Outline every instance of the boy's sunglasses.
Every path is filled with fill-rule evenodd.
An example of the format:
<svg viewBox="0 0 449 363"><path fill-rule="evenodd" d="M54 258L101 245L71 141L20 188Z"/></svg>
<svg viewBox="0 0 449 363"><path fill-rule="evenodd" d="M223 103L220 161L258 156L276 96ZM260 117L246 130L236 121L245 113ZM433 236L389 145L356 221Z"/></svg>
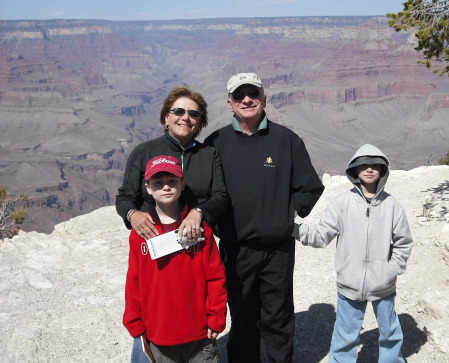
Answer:
<svg viewBox="0 0 449 363"><path fill-rule="evenodd" d="M241 90L237 90L232 93L231 94L232 99L235 101L239 101L243 100L246 96L248 96L253 99L259 97L260 93L259 89L255 88L250 88L245 92Z"/></svg>
<svg viewBox="0 0 449 363"><path fill-rule="evenodd" d="M174 115L179 116L183 116L186 112L187 111L183 108L178 108L180 107L170 110ZM198 118L202 115L201 114L199 111L195 110L188 110L187 112L190 117L194 118Z"/></svg>

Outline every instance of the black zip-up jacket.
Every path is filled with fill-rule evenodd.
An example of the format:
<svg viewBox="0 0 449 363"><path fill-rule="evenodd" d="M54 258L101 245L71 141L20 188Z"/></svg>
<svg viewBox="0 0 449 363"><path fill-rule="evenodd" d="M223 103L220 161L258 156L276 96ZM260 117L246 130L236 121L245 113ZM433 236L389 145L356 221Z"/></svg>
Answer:
<svg viewBox="0 0 449 363"><path fill-rule="evenodd" d="M251 135L236 131L231 124L216 131L206 138L205 144L214 146L219 154L222 161L230 203L225 213L218 219L217 224L221 241L228 242L252 242L271 243L285 240L292 235L295 215L295 211L303 218L309 214L323 192L324 188L313 166L302 139L292 131L268 120L267 127Z"/></svg>
<svg viewBox="0 0 449 363"><path fill-rule="evenodd" d="M183 194L191 208L200 207L206 221L209 225L214 225L218 216L226 209L229 199L227 193L220 157L214 148L203 144L195 140L194 145L186 149L181 148L178 141L174 139L166 132L163 136L140 144L132 151L128 158L122 185L118 190L116 198L116 211L123 219L127 228L131 230L131 226L126 217L127 212L133 208L147 213L152 197L146 192L144 177L145 168L149 160L157 156L164 155L174 156L180 161L184 174L184 178L187 184Z"/></svg>

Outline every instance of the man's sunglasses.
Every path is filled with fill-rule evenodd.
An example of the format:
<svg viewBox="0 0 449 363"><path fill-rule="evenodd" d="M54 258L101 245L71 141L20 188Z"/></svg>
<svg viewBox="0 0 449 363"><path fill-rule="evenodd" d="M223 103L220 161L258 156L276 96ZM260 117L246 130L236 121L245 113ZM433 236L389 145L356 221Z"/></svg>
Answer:
<svg viewBox="0 0 449 363"><path fill-rule="evenodd" d="M248 96L253 99L259 97L260 93L259 89L255 88L250 88L245 92L241 90L237 90L232 93L231 94L232 99L235 101L239 101L243 100L246 96Z"/></svg>
<svg viewBox="0 0 449 363"><path fill-rule="evenodd" d="M186 112L187 111L183 108L178 108L180 107L170 110L174 115L179 116L183 116ZM201 113L199 111L195 110L188 110L187 112L189 116L193 118L197 118L201 117Z"/></svg>

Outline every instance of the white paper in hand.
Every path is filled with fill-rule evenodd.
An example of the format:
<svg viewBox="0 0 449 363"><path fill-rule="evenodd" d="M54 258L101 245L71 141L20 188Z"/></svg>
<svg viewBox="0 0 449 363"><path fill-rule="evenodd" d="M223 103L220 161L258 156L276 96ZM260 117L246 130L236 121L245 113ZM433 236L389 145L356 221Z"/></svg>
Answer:
<svg viewBox="0 0 449 363"><path fill-rule="evenodd" d="M150 253L151 257L153 260L167 255L189 247L190 246L194 245L199 241L187 242L180 242L178 234L178 230L174 230L147 240L146 240Z"/></svg>

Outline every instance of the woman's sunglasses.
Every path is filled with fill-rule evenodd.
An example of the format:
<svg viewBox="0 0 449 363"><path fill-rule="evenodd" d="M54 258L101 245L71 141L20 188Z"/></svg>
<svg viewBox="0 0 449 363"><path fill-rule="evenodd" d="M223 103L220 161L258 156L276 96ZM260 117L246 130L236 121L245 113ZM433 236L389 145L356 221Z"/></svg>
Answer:
<svg viewBox="0 0 449 363"><path fill-rule="evenodd" d="M231 94L232 99L235 101L239 101L243 100L246 96L248 96L253 99L259 97L260 93L259 89L255 88L249 88L246 92L240 91L242 90L237 90L232 93Z"/></svg>
<svg viewBox="0 0 449 363"><path fill-rule="evenodd" d="M183 116L186 112L187 111L183 108L178 108L180 107L170 110L174 115L179 116ZM188 110L187 112L190 117L194 118L198 118L202 115L201 114L199 111L195 110Z"/></svg>

